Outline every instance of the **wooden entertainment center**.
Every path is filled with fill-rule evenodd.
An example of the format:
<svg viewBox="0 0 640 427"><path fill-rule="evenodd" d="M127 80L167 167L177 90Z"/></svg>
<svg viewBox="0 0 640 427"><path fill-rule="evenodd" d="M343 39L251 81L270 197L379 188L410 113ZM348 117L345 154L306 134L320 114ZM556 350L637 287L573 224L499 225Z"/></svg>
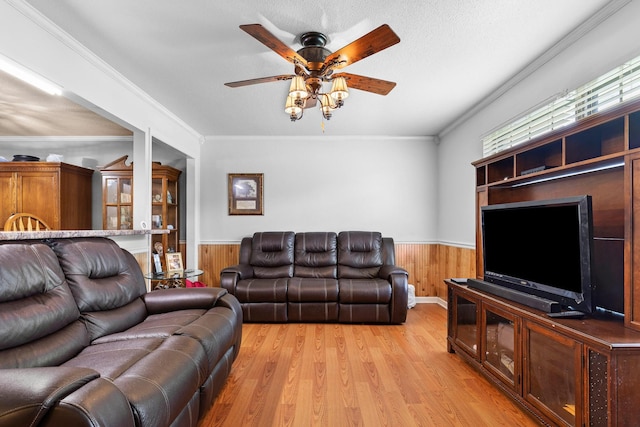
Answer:
<svg viewBox="0 0 640 427"><path fill-rule="evenodd" d="M588 194L592 198L594 246L593 263L596 302L600 299L609 303L608 309L623 313L624 317L601 313L580 319L553 319L540 311L448 280L448 350L459 354L544 424L575 426L636 426L640 417L640 406L636 402L640 389L640 100L589 117L540 138L475 162L476 174L476 264L479 280L484 276L480 220L481 207L495 204L550 199Z"/></svg>

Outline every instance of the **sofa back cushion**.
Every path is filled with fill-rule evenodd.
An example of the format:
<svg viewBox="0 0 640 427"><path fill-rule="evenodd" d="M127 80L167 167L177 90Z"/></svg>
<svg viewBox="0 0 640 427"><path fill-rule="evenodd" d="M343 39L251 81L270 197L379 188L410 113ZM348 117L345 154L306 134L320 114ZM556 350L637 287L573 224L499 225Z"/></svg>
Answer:
<svg viewBox="0 0 640 427"><path fill-rule="evenodd" d="M50 241L50 245L56 254L92 340L108 334L123 331L143 321L147 315L145 305L140 297L146 293L146 283L139 266L133 256L109 238L86 238L60 239Z"/></svg>
<svg viewBox="0 0 640 427"><path fill-rule="evenodd" d="M297 233L295 237L295 260L294 273L295 277L314 278L337 278L337 234L333 232L309 232L305 233Z"/></svg>
<svg viewBox="0 0 640 427"><path fill-rule="evenodd" d="M0 368L36 367L58 365L72 357L88 344L89 340L87 330L79 320L80 314L55 254L47 245L36 241L11 241L0 243Z"/></svg>
<svg viewBox="0 0 640 427"><path fill-rule="evenodd" d="M382 244L382 238L381 233L377 232L351 231L340 232L338 236L338 277L350 279L365 278L373 278L377 277L381 266L383 265Z"/></svg>
<svg viewBox="0 0 640 427"><path fill-rule="evenodd" d="M295 233L290 232L258 232L253 235L250 262L253 268L255 278L264 278L266 279L277 278L293 277L294 251Z"/></svg>

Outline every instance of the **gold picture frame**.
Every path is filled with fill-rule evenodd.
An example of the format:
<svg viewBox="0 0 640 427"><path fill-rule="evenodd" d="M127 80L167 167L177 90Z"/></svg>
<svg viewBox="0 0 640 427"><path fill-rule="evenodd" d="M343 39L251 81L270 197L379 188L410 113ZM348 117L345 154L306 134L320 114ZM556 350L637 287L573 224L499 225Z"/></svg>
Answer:
<svg viewBox="0 0 640 427"><path fill-rule="evenodd" d="M177 273L182 276L184 270L182 257L180 252L171 252L165 254L166 267L167 271L167 275L172 275Z"/></svg>
<svg viewBox="0 0 640 427"><path fill-rule="evenodd" d="M229 215L263 215L263 174L256 173L254 174L238 174L230 173L228 176L228 195Z"/></svg>

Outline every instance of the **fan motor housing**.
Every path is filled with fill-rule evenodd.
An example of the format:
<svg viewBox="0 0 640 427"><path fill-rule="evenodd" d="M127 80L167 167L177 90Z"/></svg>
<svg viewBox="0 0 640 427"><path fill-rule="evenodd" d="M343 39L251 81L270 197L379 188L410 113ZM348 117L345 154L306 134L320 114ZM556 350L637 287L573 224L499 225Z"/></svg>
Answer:
<svg viewBox="0 0 640 427"><path fill-rule="evenodd" d="M325 58L332 53L332 52L324 47L328 38L324 34L317 32L306 32L299 37L303 47L296 52L308 61L308 69L311 71L317 71L322 68Z"/></svg>

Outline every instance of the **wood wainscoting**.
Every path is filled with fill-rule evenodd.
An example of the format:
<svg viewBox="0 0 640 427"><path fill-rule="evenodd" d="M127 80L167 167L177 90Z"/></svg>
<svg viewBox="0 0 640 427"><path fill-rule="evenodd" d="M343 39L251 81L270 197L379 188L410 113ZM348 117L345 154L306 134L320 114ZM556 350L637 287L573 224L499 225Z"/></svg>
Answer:
<svg viewBox="0 0 640 427"><path fill-rule="evenodd" d="M147 272L147 268L149 257L148 253L146 252L142 252L140 253L132 253L132 254L136 260L142 271L145 273Z"/></svg>
<svg viewBox="0 0 640 427"><path fill-rule="evenodd" d="M409 283L414 285L416 289L416 296L427 297L438 297L446 301L447 291L444 279L454 277L476 277L475 249L439 244L395 243L396 264L408 270L409 276ZM203 244L199 246L199 268L205 272L199 279L209 286L219 286L219 278L220 272L224 267L238 263L240 243L232 243L230 244Z"/></svg>

